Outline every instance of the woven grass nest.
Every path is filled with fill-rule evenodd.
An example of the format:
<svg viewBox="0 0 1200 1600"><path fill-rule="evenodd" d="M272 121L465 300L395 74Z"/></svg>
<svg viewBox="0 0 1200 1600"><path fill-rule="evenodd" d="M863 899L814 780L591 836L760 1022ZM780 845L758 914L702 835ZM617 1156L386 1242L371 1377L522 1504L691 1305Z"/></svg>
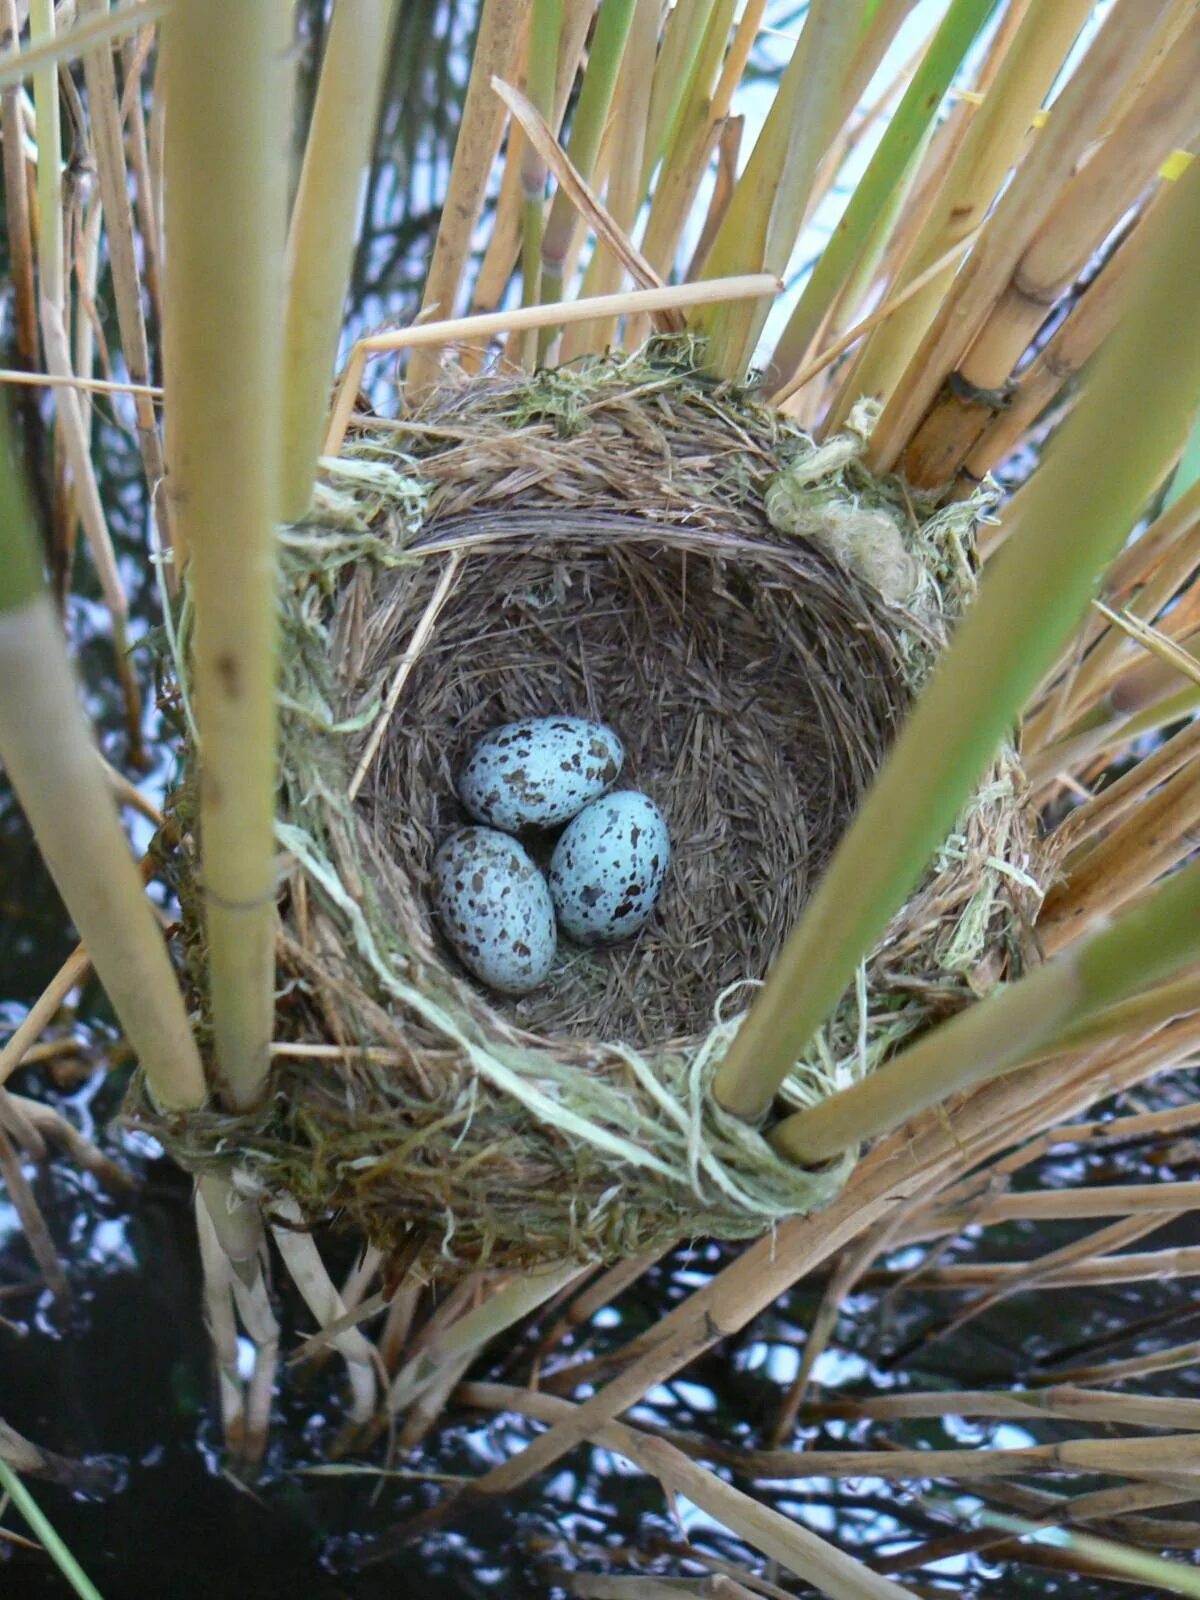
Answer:
<svg viewBox="0 0 1200 1600"><path fill-rule="evenodd" d="M782 1162L758 1131L723 1113L707 1093L716 1064L847 824L972 585L970 544L979 505L957 506L924 521L899 483L874 481L860 464L863 419L821 448L749 392L698 377L688 345L662 343L638 356L538 374L450 381L416 416L398 423L359 419L344 458L327 466L309 522L284 530L281 844L286 856L277 1035L284 1043L264 1106L247 1117L208 1111L170 1122L141 1111L192 1170L223 1165L260 1198L291 1194L311 1222L334 1217L431 1268L620 1258L688 1237L744 1238L829 1200L847 1178L853 1154L815 1173ZM674 861L653 921L629 943L596 952L563 942L547 983L517 1000L486 992L457 964L433 917L429 871L438 843L463 820L453 780L473 742L504 721L551 713L586 715L616 728L628 751L621 783L648 791L669 819ZM785 1105L809 1104L870 1069L906 1039L1020 965L1035 894L1032 835L1015 757L1002 755L929 874L783 1091ZM191 971L199 971L202 934L184 857L179 878Z"/></svg>

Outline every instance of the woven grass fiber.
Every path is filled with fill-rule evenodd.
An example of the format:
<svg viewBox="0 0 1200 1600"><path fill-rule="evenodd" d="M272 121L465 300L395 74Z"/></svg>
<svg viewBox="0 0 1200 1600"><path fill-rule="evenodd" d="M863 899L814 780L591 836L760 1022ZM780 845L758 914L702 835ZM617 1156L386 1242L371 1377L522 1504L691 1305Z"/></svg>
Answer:
<svg viewBox="0 0 1200 1600"><path fill-rule="evenodd" d="M222 1165L259 1198L292 1194L311 1222L334 1217L435 1270L562 1259L614 1260L690 1236L747 1237L830 1199L847 1177L854 1152L818 1171L796 1170L708 1095L715 1066L859 802L972 586L970 544L978 503L923 518L899 483L874 481L859 464L866 418L820 448L748 392L701 379L686 344L663 342L637 357L536 374L451 381L416 415L398 422L358 417L344 458L327 466L309 522L284 530L281 847L285 853L277 1055L268 1100L248 1117L211 1110L169 1123L141 1111L191 1169ZM474 741L501 722L547 713L584 715L611 724L628 749L620 786L645 789L668 817L674 858L652 923L625 946L585 951L563 939L549 980L518 1000L487 993L461 967L437 931L429 875L437 844L463 820L453 781ZM900 1043L1021 965L1037 895L1033 840L1016 759L1003 752L940 856L784 1089L781 1105L807 1105L873 1068ZM180 874L190 971L201 973L202 930L186 856Z"/></svg>

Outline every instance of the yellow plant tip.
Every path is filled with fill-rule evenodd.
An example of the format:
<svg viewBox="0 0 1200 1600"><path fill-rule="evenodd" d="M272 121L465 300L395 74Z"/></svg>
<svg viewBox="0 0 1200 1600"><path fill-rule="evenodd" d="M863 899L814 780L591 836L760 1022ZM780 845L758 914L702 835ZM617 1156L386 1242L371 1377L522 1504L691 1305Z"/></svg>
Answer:
<svg viewBox="0 0 1200 1600"><path fill-rule="evenodd" d="M1157 658L1180 673L1194 683L1200 685L1200 663L1186 650L1156 627L1126 610L1118 613L1097 598L1092 605L1113 624Z"/></svg>

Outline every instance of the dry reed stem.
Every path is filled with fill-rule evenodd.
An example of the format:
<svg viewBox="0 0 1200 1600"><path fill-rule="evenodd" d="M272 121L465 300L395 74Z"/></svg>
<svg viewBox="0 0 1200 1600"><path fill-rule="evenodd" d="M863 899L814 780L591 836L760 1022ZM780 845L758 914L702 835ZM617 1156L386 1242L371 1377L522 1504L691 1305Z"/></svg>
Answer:
<svg viewBox="0 0 1200 1600"><path fill-rule="evenodd" d="M1151 1479L1200 1475L1200 1433L1177 1433L1133 1438L1084 1438L1016 1448L921 1449L766 1451L738 1452L747 1475L760 1478L796 1481L822 1478L943 1479L966 1482L979 1478L1004 1477L1021 1474L1080 1475L1102 1472L1120 1476Z"/></svg>
<svg viewBox="0 0 1200 1600"><path fill-rule="evenodd" d="M939 1231L959 1231L970 1226L989 1226L1016 1220L1072 1220L1114 1215L1121 1216L1137 1211L1181 1212L1200 1207L1200 1181L1165 1181L1158 1183L1013 1192L982 1199L976 1206L945 1207L937 1204L930 1212L929 1226Z"/></svg>
<svg viewBox="0 0 1200 1600"><path fill-rule="evenodd" d="M1115 622L1111 613L1098 612L1110 625L1067 683L1053 710L1055 721L1068 727L1102 702L1121 709L1134 705L1137 693L1121 680L1145 665L1144 650L1131 641L1127 629ZM1141 590L1130 601L1129 621L1150 623L1182 588L1182 595L1163 620L1164 626L1173 632L1194 622L1196 595L1185 587L1200 564L1200 518L1172 543ZM1034 739L1044 736L1044 725L1039 717L1031 733Z"/></svg>
<svg viewBox="0 0 1200 1600"><path fill-rule="evenodd" d="M452 317L503 129L504 110L490 88L494 76L508 77L531 0L485 0L439 229L425 281L420 314L437 315L442 323ZM436 380L439 358L436 346L421 348L408 370L407 393L410 402L423 394Z"/></svg>
<svg viewBox="0 0 1200 1600"><path fill-rule="evenodd" d="M925 1196L917 1195L898 1206L893 1213L843 1252L836 1265L806 1336L800 1367L779 1408L769 1436L772 1445L778 1445L792 1433L797 1415L806 1397L816 1363L829 1344L842 1310L872 1260L885 1252L897 1236L910 1213L924 1202Z"/></svg>
<svg viewBox="0 0 1200 1600"><path fill-rule="evenodd" d="M548 306L533 306L418 325L365 338L356 344L338 392L324 446L325 456L336 456L341 450L367 357L408 349L440 348L449 344L489 339L498 334L515 334L562 324L718 303L728 300L767 298L779 293L784 285L774 275L762 273L703 281L699 283L631 291Z"/></svg>
<svg viewBox="0 0 1200 1600"><path fill-rule="evenodd" d="M541 1472L590 1434L595 1426L628 1409L656 1384L664 1381L724 1337L737 1332L796 1281L886 1214L899 1199L977 1164L989 1151L998 1151L1033 1130L1070 1118L1098 1098L1167 1068L1196 1048L1200 1028L1129 1052L1121 1062L1107 1060L1065 1073L1059 1062L1030 1070L1020 1083L1000 1079L971 1094L956 1109L952 1122L936 1116L923 1117L912 1130L881 1143L860 1165L843 1194L814 1219L796 1218L779 1226L774 1235L747 1248L738 1259L661 1320L651 1334L643 1337L620 1375L581 1406L576 1414L530 1445L520 1457L492 1470L480 1483L490 1493L506 1492Z"/></svg>
<svg viewBox="0 0 1200 1600"><path fill-rule="evenodd" d="M92 969L90 958L83 946L79 946L67 959L54 977L30 1007L25 1016L0 1049L0 1085L20 1066L44 1029L50 1023L71 990L84 981Z"/></svg>
<svg viewBox="0 0 1200 1600"><path fill-rule="evenodd" d="M597 247L602 245L614 254L623 267L641 288L664 287L664 281L615 221L577 170L537 109L519 91L495 77L491 85L522 128L528 140L557 181L561 191L566 193L582 219L590 225L597 237ZM654 314L654 322L659 331L677 333L683 332L683 318L676 308L672 307Z"/></svg>
<svg viewBox="0 0 1200 1600"><path fill-rule="evenodd" d="M1163 1281L1200 1275L1200 1247L1180 1247L1078 1261L1038 1276L1036 1286L1045 1290L1153 1280ZM989 1262L985 1263L962 1263L934 1268L921 1276L921 1289L948 1291L994 1286L1007 1292L1011 1285L1021 1286L1029 1272L1029 1262ZM900 1274L882 1270L870 1274L863 1280L867 1287L888 1287ZM1147 1225L1143 1231L1164 1225L1178 1214L1160 1213L1158 1221Z"/></svg>
<svg viewBox="0 0 1200 1600"><path fill-rule="evenodd" d="M977 234L973 233L959 241L902 289L887 299L876 309L825 347L771 396L771 402L790 415L795 408L788 404L811 380L827 368L843 353L867 334L884 323L949 267L976 242Z"/></svg>
<svg viewBox="0 0 1200 1600"><path fill-rule="evenodd" d="M1089 926L1123 907L1194 848L1191 836L1200 821L1200 764L1193 760L1113 828L1104 839L1087 849L1073 871L1067 863L1068 881L1048 893L1039 922L1039 934L1049 955L1063 948Z"/></svg>
<svg viewBox="0 0 1200 1600"><path fill-rule="evenodd" d="M0 59L0 88L16 84L58 63L79 58L88 50L138 31L147 24L156 21L169 10L171 0L137 0L88 22L78 23L56 37L46 35L23 50L13 50Z"/></svg>
<svg viewBox="0 0 1200 1600"><path fill-rule="evenodd" d="M61 143L57 75L52 64L63 42L56 41L52 0L34 0L32 18L35 38L45 41L45 49L37 50L40 65L35 75L39 159L38 190L40 236L38 249L40 320L47 369L61 379L73 376L66 311L67 275L62 206ZM136 679L125 660L125 633L129 605L117 565L88 446L83 414L73 389L66 386L58 396L57 415L74 482L74 490L104 599L112 618L114 654L125 700L127 728L135 751L140 745L140 698Z"/></svg>
<svg viewBox="0 0 1200 1600"><path fill-rule="evenodd" d="M295 1202L286 1197L273 1205L273 1211L292 1226L273 1226L271 1231L284 1265L322 1331L345 1361L351 1394L349 1417L352 1424L361 1426L369 1420L375 1409L377 1354L356 1325L343 1326L334 1331L332 1324L345 1322L348 1314L346 1306L322 1261L311 1233L306 1229Z"/></svg>
<svg viewBox="0 0 1200 1600"><path fill-rule="evenodd" d="M134 1187L133 1179L55 1108L40 1101L5 1091L1 1103L17 1108L39 1134L61 1148L77 1167L92 1174L110 1194L125 1195Z"/></svg>
<svg viewBox="0 0 1200 1600"><path fill-rule="evenodd" d="M111 44L107 43L84 55L90 121L106 227L107 247L122 350L136 397L137 433L147 483L163 543L171 544L171 522L163 484L165 465L155 409L149 394L150 361L127 166ZM108 0L81 0L83 15L108 16Z"/></svg>
<svg viewBox="0 0 1200 1600"><path fill-rule="evenodd" d="M538 1354L539 1361L569 1333L590 1321L597 1312L608 1305L653 1267L674 1246L665 1246L659 1250L619 1262L605 1270L590 1284L571 1300L563 1315L548 1330L540 1344Z"/></svg>
<svg viewBox="0 0 1200 1600"><path fill-rule="evenodd" d="M642 200L641 176L644 160L648 114L657 54L661 8L659 0L637 0L636 6L614 98L610 121L609 176L605 201L615 224L629 236L633 234ZM560 363L565 364L584 354L599 354L615 345L618 320L614 317L567 328L561 343ZM610 252L594 250L579 293L584 298L619 291L625 279L619 262Z"/></svg>
<svg viewBox="0 0 1200 1600"><path fill-rule="evenodd" d="M1131 268L1136 267L1140 246L1145 237L1140 224L1145 215L1082 296L1063 322L1010 387L1006 405L982 431L960 468L956 493L964 495L1016 450L1038 419L1077 376L1118 322ZM999 545L1001 529L994 527L981 529L980 554L987 560Z"/></svg>
<svg viewBox="0 0 1200 1600"><path fill-rule="evenodd" d="M489 238L470 297L469 308L473 315L496 311L510 282L520 251L523 201L521 171L524 136L519 127L510 122L502 176ZM550 126L557 136L574 85L592 17L591 4L577 0L567 6L563 21ZM531 20L528 16L512 58L508 78L523 87L527 79L528 34ZM472 348L463 351L459 358L463 371L473 375L482 365L482 353Z"/></svg>
<svg viewBox="0 0 1200 1600"><path fill-rule="evenodd" d="M1149 1373L1168 1371L1183 1367L1190 1367L1200 1360L1200 1341L1191 1341L1123 1360L1111 1361L1096 1365L1061 1369L1046 1376L1047 1383L1058 1384L1064 1381L1074 1384L1102 1384L1122 1382L1130 1378L1143 1377Z"/></svg>
<svg viewBox="0 0 1200 1600"><path fill-rule="evenodd" d="M876 1422L930 1419L944 1417L1039 1420L1045 1419L1200 1432L1200 1401L1178 1397L1111 1394L1057 1383L1043 1388L1014 1391L970 1390L942 1390L831 1399L807 1404L803 1409L804 1420L864 1419Z"/></svg>
<svg viewBox="0 0 1200 1600"><path fill-rule="evenodd" d="M1100 612L1094 612L1084 623L1069 648L1049 672L1024 722L1024 749L1036 754L1080 715L1077 700L1082 678L1085 704L1095 700L1094 682L1109 675L1107 667L1100 673L1097 668L1122 649L1123 643ZM1146 587L1156 582L1166 562L1178 559L1178 551L1200 533L1200 481L1190 487L1116 558L1105 577L1102 593L1112 606L1127 601L1139 585Z"/></svg>
<svg viewBox="0 0 1200 1600"><path fill-rule="evenodd" d="M1057 1250L1045 1254L1026 1264L1025 1270L999 1282L970 1300L948 1319L934 1327L926 1337L926 1346L951 1336L968 1323L1011 1296L1029 1292L1041 1285L1050 1285L1081 1262L1094 1264L1096 1259L1161 1229L1186 1213L1159 1210L1124 1217L1115 1223L1086 1235ZM906 1277L906 1285L924 1285L929 1275L920 1270Z"/></svg>
<svg viewBox="0 0 1200 1600"><path fill-rule="evenodd" d="M958 391L940 395L909 443L903 460L920 465L912 480L918 484L948 481L971 451L994 409L982 392L1000 393L1044 320L1126 212L1138 201L1172 148L1190 136L1200 119L1194 85L1200 69L1200 17L1194 17L1124 119L1108 133L1099 150L1070 176L1057 193L1052 211L1033 235L957 368Z"/></svg>
<svg viewBox="0 0 1200 1600"><path fill-rule="evenodd" d="M21 1475L60 1485L76 1494L102 1498L121 1492L121 1471L112 1459L77 1460L51 1452L25 1438L7 1423L0 1419L0 1458ZM7 1528L2 1536L6 1539L13 1537ZM28 1548L41 1549L30 1540Z"/></svg>
<svg viewBox="0 0 1200 1600"><path fill-rule="evenodd" d="M140 385L119 381L83 377L72 373L60 375L11 369L0 369L0 381L23 387L67 387L90 393L115 394L125 394L161 401L163 392L160 387Z"/></svg>
<svg viewBox="0 0 1200 1600"><path fill-rule="evenodd" d="M452 1373L454 1382L487 1343L538 1309L544 1302L589 1270L575 1261L550 1263L513 1277L492 1292L489 1297L457 1319L423 1349L417 1352L392 1380L387 1397L388 1410L394 1413L406 1408L432 1387L441 1386L443 1397L450 1391L444 1386Z"/></svg>
<svg viewBox="0 0 1200 1600"><path fill-rule="evenodd" d="M649 1436L621 1422L607 1422L590 1429L588 1435L596 1443L626 1457L644 1471L658 1478L668 1493L684 1495L755 1548L838 1600L899 1600L908 1592L779 1512L765 1506L698 1465L665 1439ZM578 1422L582 1408L563 1400L497 1384L467 1384L459 1392L463 1403L491 1410L513 1410L552 1423L566 1417Z"/></svg>
<svg viewBox="0 0 1200 1600"><path fill-rule="evenodd" d="M14 301L14 329L17 352L22 363L31 368L37 366L39 350L38 322L29 185L23 143L21 87L14 85L5 89L2 96L3 162L7 242ZM3 23L0 33L0 48L7 50L16 45L21 32L16 0L4 0L0 13Z"/></svg>
<svg viewBox="0 0 1200 1600"><path fill-rule="evenodd" d="M40 1162L47 1160L48 1152L43 1136L24 1110L20 1098L3 1089L0 1093L0 1123L30 1159Z"/></svg>
<svg viewBox="0 0 1200 1600"><path fill-rule="evenodd" d="M645 226L644 248L650 260L660 272L669 274L722 124L728 116L734 91L740 80L764 9L761 0L750 0L738 22L727 52L725 48L733 7L716 6L712 12L697 57L686 103L682 106L676 129L659 173ZM636 348L644 329L636 322L627 330L626 347ZM721 222L736 191L736 184L722 207ZM719 225L708 242L710 247L719 232Z"/></svg>
<svg viewBox="0 0 1200 1600"><path fill-rule="evenodd" d="M53 1240L2 1119L0 1119L0 1174L39 1272L52 1293L57 1307L61 1310L71 1304L70 1286Z"/></svg>
<svg viewBox="0 0 1200 1600"><path fill-rule="evenodd" d="M1089 0L1068 0L1051 8L1035 6L1026 9L1015 35L1002 29L993 46L994 77L980 109L968 120L964 117L957 141L948 136L944 148L931 147L930 169L925 179L928 200L913 207L917 215L928 206L926 218L904 252L894 254L889 290L893 293L983 223L1009 170L1018 161L1031 123L1075 38L1093 8ZM935 278L910 305L907 316L895 320L873 336L850 367L826 426L831 431L841 426L855 398L864 393L884 399L895 392L917 348L935 318L952 279L949 268L943 277Z"/></svg>
<svg viewBox="0 0 1200 1600"><path fill-rule="evenodd" d="M739 168L742 140L745 129L745 115L726 117L720 125L716 145L716 167L711 198L691 259L682 276L691 281L701 275L712 243L720 228L732 198Z"/></svg>
<svg viewBox="0 0 1200 1600"><path fill-rule="evenodd" d="M155 29L147 26L140 35L126 40L121 48L125 81L123 113L129 135L128 152L134 179L134 202L143 254L145 286L154 327L160 331L163 325L162 272L163 245L160 213L156 202L146 118L142 98L142 78L146 61L155 39Z"/></svg>
<svg viewBox="0 0 1200 1600"><path fill-rule="evenodd" d="M941 484L945 479L944 462L917 453L918 428L943 384L979 332L1029 244L1049 214L1081 155L1099 132L1129 71L1132 50L1146 23L1146 13L1162 9L1163 0L1118 0L1099 34L1057 99L1055 110L984 225L978 243L950 287L886 406L870 442L869 463L876 470L890 470L903 454L906 473L915 485Z"/></svg>

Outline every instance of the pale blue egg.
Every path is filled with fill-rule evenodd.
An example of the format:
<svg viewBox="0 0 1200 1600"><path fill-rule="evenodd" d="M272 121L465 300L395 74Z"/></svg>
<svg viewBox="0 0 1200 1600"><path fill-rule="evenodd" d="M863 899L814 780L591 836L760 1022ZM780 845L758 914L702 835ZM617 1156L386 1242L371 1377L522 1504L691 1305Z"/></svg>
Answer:
<svg viewBox="0 0 1200 1600"><path fill-rule="evenodd" d="M550 894L562 929L574 940L585 945L610 944L631 936L648 921L659 895L670 858L668 827L660 810L647 795L634 791L617 791L591 803L566 827L556 846L550 864Z"/></svg>
<svg viewBox="0 0 1200 1600"><path fill-rule="evenodd" d="M574 716L529 718L494 729L473 750L458 781L458 793L469 814L479 822L514 833L530 827L553 827L573 817L587 804L604 793L616 779L624 762L624 749L618 736L605 725Z"/></svg>
<svg viewBox="0 0 1200 1600"><path fill-rule="evenodd" d="M506 833L482 827L468 827L452 835L439 847L434 864L436 903L443 930L463 964L489 987L503 994L518 995L533 989L545 979L555 955L557 937L554 913L545 877L523 847Z"/></svg>

